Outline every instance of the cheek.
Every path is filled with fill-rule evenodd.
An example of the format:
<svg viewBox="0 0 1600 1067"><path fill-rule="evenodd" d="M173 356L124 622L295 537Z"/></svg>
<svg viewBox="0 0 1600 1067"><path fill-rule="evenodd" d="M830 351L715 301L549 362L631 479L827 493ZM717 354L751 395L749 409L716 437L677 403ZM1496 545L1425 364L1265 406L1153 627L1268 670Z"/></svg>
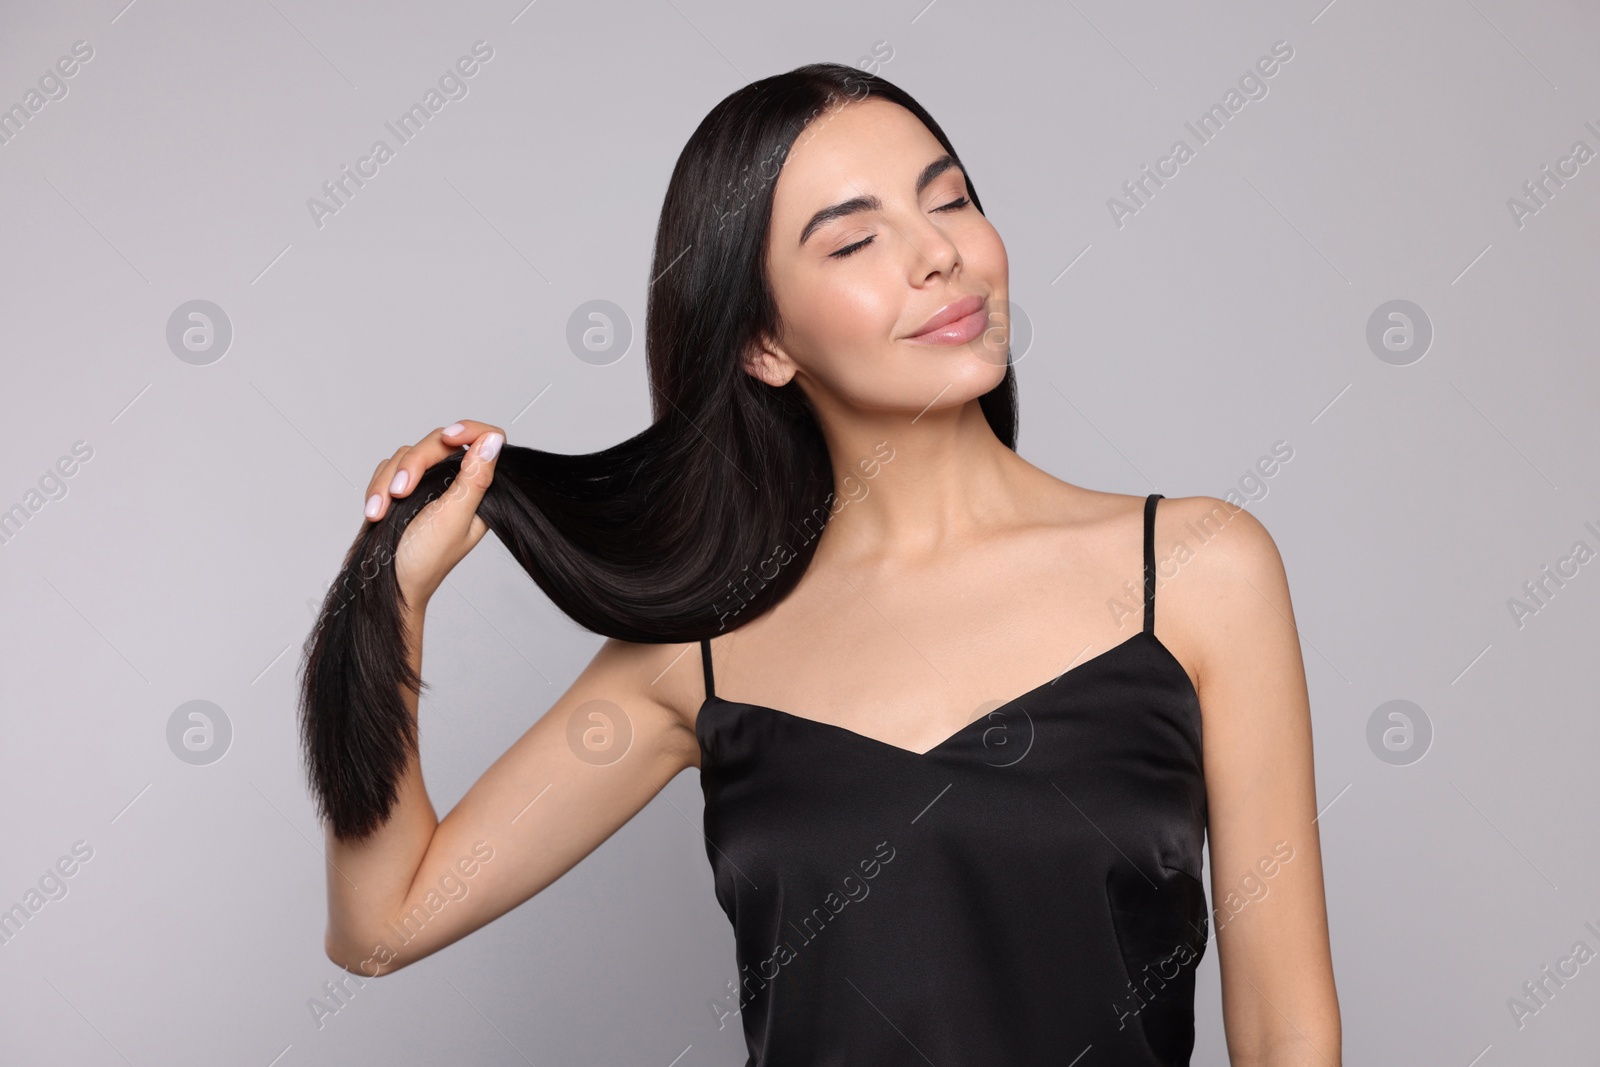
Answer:
<svg viewBox="0 0 1600 1067"><path fill-rule="evenodd" d="M962 242L962 254L969 271L982 277L993 286L1003 285L1008 275L1008 258L1006 250L998 232L990 225L985 224Z"/></svg>
<svg viewBox="0 0 1600 1067"><path fill-rule="evenodd" d="M794 335L814 363L830 375L847 374L880 360L895 334L900 310L887 285L876 285L871 278L837 278L818 285L805 295L804 314L792 321Z"/></svg>
<svg viewBox="0 0 1600 1067"><path fill-rule="evenodd" d="M826 332L830 347L843 351L868 351L881 348L894 336L900 309L887 293L878 290L869 279L833 287L824 306L825 312L819 317L818 328Z"/></svg>
<svg viewBox="0 0 1600 1067"><path fill-rule="evenodd" d="M805 363L814 379L828 392L850 404L871 406L888 402L899 403L916 378L894 339L899 330L900 304L875 288L869 278L836 285L815 293L803 324L797 322L791 338L797 358Z"/></svg>

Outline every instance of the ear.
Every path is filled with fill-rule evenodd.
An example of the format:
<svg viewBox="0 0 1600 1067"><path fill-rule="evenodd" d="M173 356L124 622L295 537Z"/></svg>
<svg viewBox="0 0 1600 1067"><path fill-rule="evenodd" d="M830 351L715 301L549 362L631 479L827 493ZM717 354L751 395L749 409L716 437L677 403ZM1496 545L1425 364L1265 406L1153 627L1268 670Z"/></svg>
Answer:
<svg viewBox="0 0 1600 1067"><path fill-rule="evenodd" d="M743 356L742 365L747 373L773 387L780 387L792 380L798 368L778 344L764 338L749 345Z"/></svg>

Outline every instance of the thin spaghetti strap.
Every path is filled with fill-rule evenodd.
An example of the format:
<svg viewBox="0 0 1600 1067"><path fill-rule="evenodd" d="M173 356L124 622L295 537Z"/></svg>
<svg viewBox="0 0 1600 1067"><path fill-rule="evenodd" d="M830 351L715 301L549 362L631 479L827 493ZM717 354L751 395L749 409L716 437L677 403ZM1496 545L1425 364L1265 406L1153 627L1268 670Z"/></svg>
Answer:
<svg viewBox="0 0 1600 1067"><path fill-rule="evenodd" d="M709 638L701 638L702 658L706 699L714 697L714 680L709 642Z"/></svg>
<svg viewBox="0 0 1600 1067"><path fill-rule="evenodd" d="M1144 514L1144 569L1145 581L1144 632L1153 636L1156 578L1154 551L1154 523L1157 500L1162 498L1163 494L1153 493L1147 496Z"/></svg>

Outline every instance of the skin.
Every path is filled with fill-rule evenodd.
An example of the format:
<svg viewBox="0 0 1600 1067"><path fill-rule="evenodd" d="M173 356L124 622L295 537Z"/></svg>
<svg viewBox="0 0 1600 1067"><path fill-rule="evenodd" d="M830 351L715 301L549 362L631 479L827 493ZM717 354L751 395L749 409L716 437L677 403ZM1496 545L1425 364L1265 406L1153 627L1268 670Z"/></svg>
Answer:
<svg viewBox="0 0 1600 1067"><path fill-rule="evenodd" d="M909 111L872 97L821 118L798 139L776 181L767 268L785 328L745 354L743 370L774 386L796 379L815 405L846 505L825 525L812 565L782 604L711 641L718 695L817 719L913 752L925 752L985 712L1129 638L1143 626L1142 495L1103 493L1064 483L1009 451L992 433L976 401L1003 378L1004 358L985 342L933 346L908 339L933 314L964 295L986 297L993 324L1004 327L1008 269L1004 245L989 220L967 202L964 174L952 166L918 192L916 179L944 150ZM1158 583L1156 635L1188 672L1200 697L1208 800L1212 920L1230 1059L1236 1065L1340 1064L1342 1035L1329 946L1318 833L1308 692L1284 567L1272 538L1253 515L1210 496L1162 499L1155 526ZM705 696L697 644L635 644L608 639L570 687L440 820L413 761L390 823L358 845L328 837L329 958L359 975L390 974L481 927L550 885L638 812L670 779L701 761L693 726ZM426 605L449 571L487 532L474 512L495 466L476 451L500 427L470 421L436 430L379 464L368 488L379 518L430 466L464 444L473 444L454 487L408 527L395 566L410 605L411 660L419 670ZM624 757L600 766L577 758L567 742L567 720L588 700L611 701L631 723L634 738ZM467 881L469 892L431 914L403 944L390 929L484 841L494 854ZM831 220L798 239L818 209L870 194L881 206ZM1219 531L1201 544L1195 529Z"/></svg>

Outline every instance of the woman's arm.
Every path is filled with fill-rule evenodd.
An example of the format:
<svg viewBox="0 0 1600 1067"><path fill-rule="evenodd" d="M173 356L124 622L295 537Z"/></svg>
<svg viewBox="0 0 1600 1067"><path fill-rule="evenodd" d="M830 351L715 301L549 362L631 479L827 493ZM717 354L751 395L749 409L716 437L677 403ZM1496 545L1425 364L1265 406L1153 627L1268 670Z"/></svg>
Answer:
<svg viewBox="0 0 1600 1067"><path fill-rule="evenodd" d="M1161 567L1162 578L1176 564L1179 595L1164 598L1196 653L1209 814L1213 933L1219 954L1226 1039L1233 1067L1338 1067L1341 1061L1341 1026L1331 960L1318 830L1309 703L1300 646L1283 565L1275 543L1260 522L1248 512L1209 496L1183 499L1163 525L1182 534L1191 552ZM1201 545L1192 530L1217 530Z"/></svg>
<svg viewBox="0 0 1600 1067"><path fill-rule="evenodd" d="M408 766L390 819L367 840L346 843L327 831L328 922L324 947L331 961L364 978L387 974L445 947L519 905L559 878L641 810L669 780L698 761L698 742L650 684L683 649L678 645L637 645L608 639L580 677L516 743L487 769L442 821L436 817L415 756ZM420 675L421 621L407 619L413 634L409 656ZM417 696L401 689L415 722ZM574 715L581 716L581 730L568 730Z"/></svg>
<svg viewBox="0 0 1600 1067"><path fill-rule="evenodd" d="M343 839L327 828L328 921L324 949L332 961L364 977L390 973L457 940L523 902L557 879L639 811L679 771L698 762L698 740L672 708L698 698L698 672L668 672L686 646L607 641L573 685L473 786L441 822L423 784L417 753L407 759L385 821L366 837ZM410 520L393 558L407 658L413 677L420 680L425 608L449 571L488 531L476 509L491 481L503 430L486 423L466 421L436 430L378 465L369 484L367 518L381 521L393 496L409 494L426 470L459 447L470 445L451 487ZM402 683L399 693L413 729L417 721L418 694ZM361 737L349 738L348 759L362 759Z"/></svg>

